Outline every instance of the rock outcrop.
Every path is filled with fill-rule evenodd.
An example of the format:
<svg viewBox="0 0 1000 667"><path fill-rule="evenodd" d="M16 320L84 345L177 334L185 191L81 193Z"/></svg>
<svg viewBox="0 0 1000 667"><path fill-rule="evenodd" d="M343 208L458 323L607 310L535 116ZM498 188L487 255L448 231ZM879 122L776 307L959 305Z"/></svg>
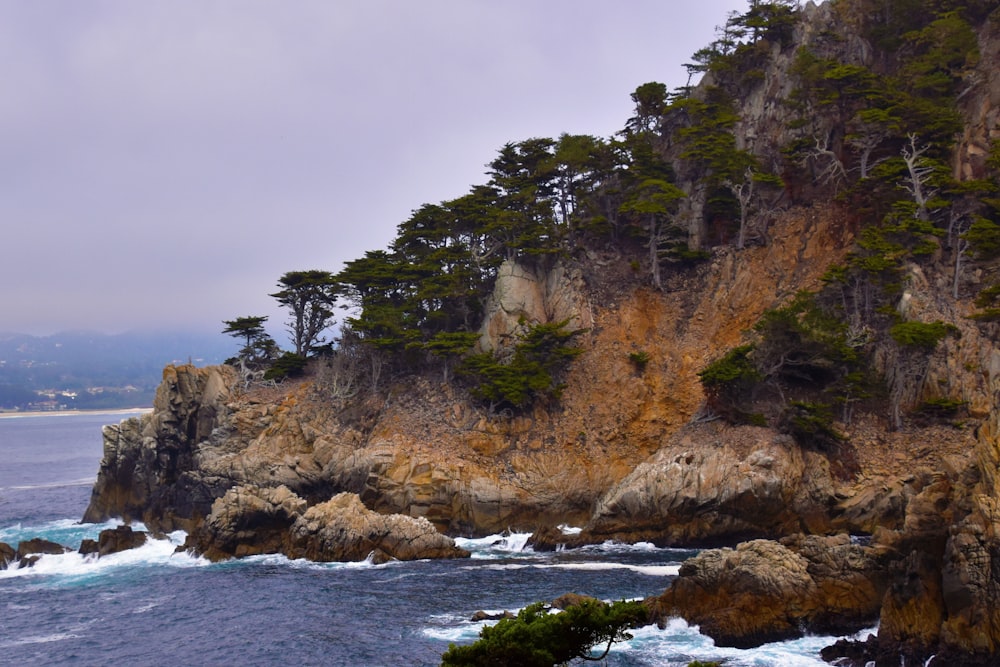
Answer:
<svg viewBox="0 0 1000 667"><path fill-rule="evenodd" d="M17 563L18 567L31 567L36 563L41 555L57 555L67 553L71 551L69 548L51 541L41 538L34 538L21 541L15 551L14 557L9 563Z"/></svg>
<svg viewBox="0 0 1000 667"><path fill-rule="evenodd" d="M286 487L263 488L256 486L239 486L231 489L213 504L212 512L188 538L183 548L190 549L212 560L280 552L291 558L305 558L319 562L358 561L369 559L378 564L392 559L401 560L468 557L470 553L457 547L452 539L441 534L426 519L397 515L383 515L366 509L356 494L340 493L328 501L310 506Z"/></svg>
<svg viewBox="0 0 1000 667"><path fill-rule="evenodd" d="M191 366L167 366L156 395L152 412L104 428L104 453L91 501L83 517L86 522L98 522L114 516L123 518L126 522L140 521L155 530L191 529L199 518L207 514L214 499L223 493L230 483L207 476L191 474L198 467L199 447L209 439L226 414L230 388L235 383L235 372L229 367L195 368Z"/></svg>
<svg viewBox="0 0 1000 667"><path fill-rule="evenodd" d="M885 572L874 549L852 543L847 535L833 537L794 536L781 541L755 540L739 544L735 549L725 548L705 551L683 563L678 577L654 603L654 617L662 623L667 617L680 616L714 639L718 645L746 648L769 642L799 637L806 631L832 634L849 633L876 621L885 589Z"/></svg>
<svg viewBox="0 0 1000 667"><path fill-rule="evenodd" d="M8 544L0 542L0 569L5 569L12 563L16 562L16 550Z"/></svg>
<svg viewBox="0 0 1000 667"><path fill-rule="evenodd" d="M115 528L102 530L99 535L97 540L85 539L81 542L78 552L83 555L95 554L100 557L140 547L147 542L148 534L143 531L134 531L129 525L122 525Z"/></svg>
<svg viewBox="0 0 1000 667"><path fill-rule="evenodd" d="M759 427L729 427L718 421L686 429L601 499L592 518L577 539L583 542L597 542L609 539L628 542L649 541L659 545L707 545L732 542L735 538L778 537L803 530L822 532L831 528L832 515L822 510L835 504L835 492L827 458L798 448L789 436Z"/></svg>

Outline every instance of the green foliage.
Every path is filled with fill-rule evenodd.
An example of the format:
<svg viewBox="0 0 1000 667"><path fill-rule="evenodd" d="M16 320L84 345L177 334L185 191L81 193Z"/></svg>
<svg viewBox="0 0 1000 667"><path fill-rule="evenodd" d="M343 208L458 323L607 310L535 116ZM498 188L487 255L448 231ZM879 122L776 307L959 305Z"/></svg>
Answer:
<svg viewBox="0 0 1000 667"><path fill-rule="evenodd" d="M281 380L287 378L294 378L302 375L307 364L307 360L304 356L291 352L285 352L273 362L264 375L264 380Z"/></svg>
<svg viewBox="0 0 1000 667"><path fill-rule="evenodd" d="M905 321L893 325L889 331L890 336L901 346L931 351L935 349L940 341L949 335L958 334L958 329L953 325L940 321L928 323L916 321Z"/></svg>
<svg viewBox="0 0 1000 667"><path fill-rule="evenodd" d="M628 355L630 361L635 367L638 372L642 373L646 368L651 358L648 352L644 350L632 352Z"/></svg>
<svg viewBox="0 0 1000 667"><path fill-rule="evenodd" d="M294 353L301 356L309 354L314 346L322 345L325 341L322 334L333 324L333 306L338 294L338 286L330 272L320 270L288 271L278 281L279 291L270 295L283 306L289 309L290 313L288 328L295 348Z"/></svg>
<svg viewBox="0 0 1000 667"><path fill-rule="evenodd" d="M535 603L521 610L515 619L503 619L493 626L485 627L480 634L480 639L471 645L459 646L452 644L442 657L442 667L551 667L565 664L574 659L602 660L614 643L631 639L628 629L645 624L647 617L646 608L639 602L622 601L609 604L589 599L557 613L548 613L545 603ZM604 652L597 656L591 654L595 648Z"/></svg>
<svg viewBox="0 0 1000 667"><path fill-rule="evenodd" d="M984 260L991 260L1000 257L1000 224L982 216L976 216L968 231L962 236L970 244L970 248L977 258Z"/></svg>
<svg viewBox="0 0 1000 667"><path fill-rule="evenodd" d="M244 316L231 321L224 321L225 327L222 332L237 338L244 338L244 344L238 356L245 362L255 363L272 358L277 349L276 345L264 328L264 324L267 320L268 316Z"/></svg>
<svg viewBox="0 0 1000 667"><path fill-rule="evenodd" d="M744 345L732 349L719 359L711 363L698 374L705 392L708 405L712 410L735 423L745 422L749 416L743 406L750 400L753 389L764 377L750 358L754 345Z"/></svg>
<svg viewBox="0 0 1000 667"><path fill-rule="evenodd" d="M781 427L788 433L801 445L824 451L829 451L834 449L846 439L833 425L833 414L828 404L802 401L791 401L781 419Z"/></svg>
<svg viewBox="0 0 1000 667"><path fill-rule="evenodd" d="M729 180L741 180L746 170L755 166L755 160L749 152L737 149L733 130L739 118L735 111L732 99L720 89L708 90L707 99L686 98L676 101L671 109L681 111L690 119L687 125L677 130L677 138L683 148L679 155L682 159L689 160L703 175L703 181L710 185L717 185Z"/></svg>
<svg viewBox="0 0 1000 667"><path fill-rule="evenodd" d="M914 95L921 97L940 98L957 94L962 80L979 60L977 36L969 24L956 10L944 13L920 29L907 33L904 37L911 54L904 64L902 73Z"/></svg>
<svg viewBox="0 0 1000 667"><path fill-rule="evenodd" d="M982 290L977 296L975 300L975 304L980 311L972 316L974 319L986 322L1000 321L1000 284L995 284Z"/></svg>
<svg viewBox="0 0 1000 667"><path fill-rule="evenodd" d="M536 325L520 336L511 358L506 363L488 352L472 355L464 359L459 368L459 372L476 380L478 385L472 390L473 396L495 408L510 408L520 410L532 405L539 398L558 399L564 387L557 379L558 374L576 357L582 353L582 349L569 346L570 339L582 332L565 330L568 320L560 322Z"/></svg>
<svg viewBox="0 0 1000 667"><path fill-rule="evenodd" d="M944 397L940 397L923 401L914 411L914 416L917 421L924 423L941 423L951 421L960 415L969 403L966 401Z"/></svg>
<svg viewBox="0 0 1000 667"><path fill-rule="evenodd" d="M755 342L735 348L699 373L711 410L734 423L767 424L767 417L754 411L756 402L773 394L778 406L786 405L781 415L771 411L780 426L805 442L821 444L828 450L839 440L831 425L830 402L843 406L846 414L853 403L868 396L870 384L862 348L864 341L851 339L847 325L836 312L823 308L815 294L801 292L785 307L766 311L754 327ZM815 400L822 395L829 403Z"/></svg>
<svg viewBox="0 0 1000 667"><path fill-rule="evenodd" d="M848 343L846 322L820 308L813 294L801 291L787 306L765 312L754 328L761 338L755 358L761 371L769 377L778 379L787 385L799 383L824 386L845 376L859 361L858 351Z"/></svg>
<svg viewBox="0 0 1000 667"><path fill-rule="evenodd" d="M688 663L687 667L721 667L722 663L717 661L704 661L696 660Z"/></svg>

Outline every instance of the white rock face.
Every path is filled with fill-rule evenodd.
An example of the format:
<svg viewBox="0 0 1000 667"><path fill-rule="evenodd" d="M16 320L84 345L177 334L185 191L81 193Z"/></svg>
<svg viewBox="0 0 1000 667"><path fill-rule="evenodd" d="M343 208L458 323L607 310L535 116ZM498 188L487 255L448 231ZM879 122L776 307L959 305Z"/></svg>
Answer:
<svg viewBox="0 0 1000 667"><path fill-rule="evenodd" d="M582 276L579 271L569 272L560 264L547 271L539 271L525 266L513 260L506 260L499 269L493 295L487 305L479 346L482 351L502 351L513 346L518 335L534 325L568 320L567 329L589 328L593 323L593 316L589 304L583 295Z"/></svg>

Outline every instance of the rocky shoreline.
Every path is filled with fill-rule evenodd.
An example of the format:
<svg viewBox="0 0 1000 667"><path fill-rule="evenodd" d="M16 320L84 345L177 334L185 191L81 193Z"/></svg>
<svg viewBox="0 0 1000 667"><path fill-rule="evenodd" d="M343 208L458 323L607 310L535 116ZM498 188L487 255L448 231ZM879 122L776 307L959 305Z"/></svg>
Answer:
<svg viewBox="0 0 1000 667"><path fill-rule="evenodd" d="M723 645L750 646L812 632L851 633L879 623L878 637L862 647L844 647L882 665L899 656L961 655L966 664L989 664L1000 621L991 603L1000 593L991 565L1000 548L995 536L996 471L1000 462L993 423L987 419L974 431L940 435L921 462L875 474L891 447L861 456L865 474L849 483L838 481L821 458L803 452L770 429L703 424L680 429L670 443L604 495L579 535L564 535L551 520L538 520L531 543L537 549L573 547L608 540L653 542L662 546L717 546L688 561L663 596L647 601L657 620L681 616ZM340 448L326 438L353 432L334 419L322 431L313 424L326 417L308 397L308 385L287 388L284 400L267 404L230 392L230 368L168 367L154 412L105 428L105 454L85 521L100 521L116 515L162 532L182 528L190 534L185 548L217 560L265 552L322 560L466 557L445 534L449 521L434 523L418 513L372 511L372 490L385 470L366 457L359 438ZM411 461L406 475L394 480L400 496L414 498L422 484L449 474ZM495 528L489 517L527 515L512 493L509 507L494 506L468 534L487 535ZM473 501L477 480L466 480L464 497L452 497L456 512ZM395 460L407 453L382 447L380 460ZM440 462L445 471L462 461ZM871 535L861 542L849 534Z"/></svg>

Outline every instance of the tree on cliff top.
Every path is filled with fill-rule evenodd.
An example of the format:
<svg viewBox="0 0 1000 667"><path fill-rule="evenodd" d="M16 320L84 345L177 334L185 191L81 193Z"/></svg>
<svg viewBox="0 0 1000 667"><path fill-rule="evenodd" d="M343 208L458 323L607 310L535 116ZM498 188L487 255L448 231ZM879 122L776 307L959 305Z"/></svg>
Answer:
<svg viewBox="0 0 1000 667"><path fill-rule="evenodd" d="M255 363L269 359L277 353L277 347L273 340L265 331L264 324L267 320L268 316L243 316L230 321L224 321L225 327L222 332L237 338L245 339L243 347L237 356L245 362Z"/></svg>
<svg viewBox="0 0 1000 667"><path fill-rule="evenodd" d="M306 356L312 348L323 343L322 333L333 324L333 307L337 294L337 287L331 273L320 270L288 271L278 281L279 291L270 295L291 311L288 327L297 355Z"/></svg>

